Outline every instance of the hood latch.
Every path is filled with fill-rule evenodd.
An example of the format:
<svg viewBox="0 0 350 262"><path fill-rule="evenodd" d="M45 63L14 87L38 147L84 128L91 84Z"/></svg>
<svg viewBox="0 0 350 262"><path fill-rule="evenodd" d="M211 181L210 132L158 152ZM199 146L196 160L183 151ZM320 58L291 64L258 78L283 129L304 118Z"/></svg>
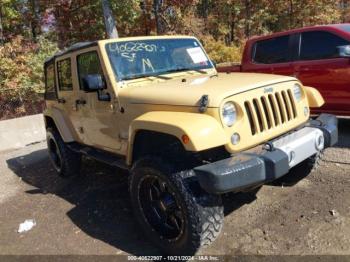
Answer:
<svg viewBox="0 0 350 262"><path fill-rule="evenodd" d="M201 113L202 113L206 112L208 107L209 101L209 96L207 95L203 95L200 100L199 111Z"/></svg>

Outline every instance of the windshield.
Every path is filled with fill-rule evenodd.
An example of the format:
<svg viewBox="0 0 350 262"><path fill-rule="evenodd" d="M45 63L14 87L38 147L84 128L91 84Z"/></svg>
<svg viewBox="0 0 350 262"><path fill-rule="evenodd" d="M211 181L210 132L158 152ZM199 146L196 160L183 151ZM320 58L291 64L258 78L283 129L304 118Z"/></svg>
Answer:
<svg viewBox="0 0 350 262"><path fill-rule="evenodd" d="M117 75L118 80L126 80L139 78L149 76L157 76L168 73L191 70L196 70L200 72L204 69L208 69L213 67L207 56L196 39L157 39L155 40L150 40L128 41L110 43L106 44L106 50L115 74Z"/></svg>

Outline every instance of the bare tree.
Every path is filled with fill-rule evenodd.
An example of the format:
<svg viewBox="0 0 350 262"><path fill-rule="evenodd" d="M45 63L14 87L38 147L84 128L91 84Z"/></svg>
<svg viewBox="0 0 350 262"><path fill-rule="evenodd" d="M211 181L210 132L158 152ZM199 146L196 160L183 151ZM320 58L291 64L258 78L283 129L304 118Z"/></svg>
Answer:
<svg viewBox="0 0 350 262"><path fill-rule="evenodd" d="M41 31L40 26L40 14L39 5L37 1L38 0L32 0L31 2L32 6L32 10L33 16L31 23L32 36L35 42L37 38L37 36L40 32Z"/></svg>
<svg viewBox="0 0 350 262"><path fill-rule="evenodd" d="M2 16L3 16L2 11L2 7L0 4L0 45L3 45L4 43L4 35L3 31Z"/></svg>
<svg viewBox="0 0 350 262"><path fill-rule="evenodd" d="M289 3L289 29L293 28L294 20L294 9L293 0L290 0Z"/></svg>
<svg viewBox="0 0 350 262"><path fill-rule="evenodd" d="M108 38L117 38L119 37L116 25L116 22L113 16L109 0L102 0L102 4L104 19L106 30L106 31Z"/></svg>
<svg viewBox="0 0 350 262"><path fill-rule="evenodd" d="M156 23L157 34L161 34L162 32L162 27L160 19L160 13L159 15L161 3L160 0L154 0L153 5L154 12Z"/></svg>
<svg viewBox="0 0 350 262"><path fill-rule="evenodd" d="M202 0L202 14L205 20L206 18L206 21L209 15L209 0Z"/></svg>
<svg viewBox="0 0 350 262"><path fill-rule="evenodd" d="M250 0L245 0L245 36L249 38L250 36L251 27L250 29L251 14L251 5Z"/></svg>

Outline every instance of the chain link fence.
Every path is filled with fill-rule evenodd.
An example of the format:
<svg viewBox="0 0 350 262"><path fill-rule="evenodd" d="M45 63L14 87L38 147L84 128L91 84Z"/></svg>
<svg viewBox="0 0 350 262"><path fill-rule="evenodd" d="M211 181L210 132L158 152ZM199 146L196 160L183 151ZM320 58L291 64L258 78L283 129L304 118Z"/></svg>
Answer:
<svg viewBox="0 0 350 262"><path fill-rule="evenodd" d="M44 95L36 92L29 88L25 88L7 89L0 88L0 121L9 119L31 115L42 113L45 107Z"/></svg>

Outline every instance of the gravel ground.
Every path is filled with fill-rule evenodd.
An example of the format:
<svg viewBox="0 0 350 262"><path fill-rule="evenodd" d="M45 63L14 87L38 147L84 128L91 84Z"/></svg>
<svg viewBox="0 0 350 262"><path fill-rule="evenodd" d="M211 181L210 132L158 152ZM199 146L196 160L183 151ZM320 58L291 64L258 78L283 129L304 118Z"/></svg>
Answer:
<svg viewBox="0 0 350 262"><path fill-rule="evenodd" d="M101 255L120 254L146 255L157 254L157 252L138 229L131 212L127 193L126 174L92 161L84 161L83 171L86 176L72 180L64 180L57 177L49 162L45 143L40 143L20 150L0 153L0 254L78 255L97 254ZM199 252L203 255L314 255L336 255L350 254L350 173L350 120L341 120L340 125L340 142L336 148L327 149L318 169L305 178L286 176L281 180L265 186L255 195L251 193L230 194L224 196L225 212L225 224L222 234L213 245ZM37 224L31 231L17 234L18 226L27 219L35 219Z"/></svg>

